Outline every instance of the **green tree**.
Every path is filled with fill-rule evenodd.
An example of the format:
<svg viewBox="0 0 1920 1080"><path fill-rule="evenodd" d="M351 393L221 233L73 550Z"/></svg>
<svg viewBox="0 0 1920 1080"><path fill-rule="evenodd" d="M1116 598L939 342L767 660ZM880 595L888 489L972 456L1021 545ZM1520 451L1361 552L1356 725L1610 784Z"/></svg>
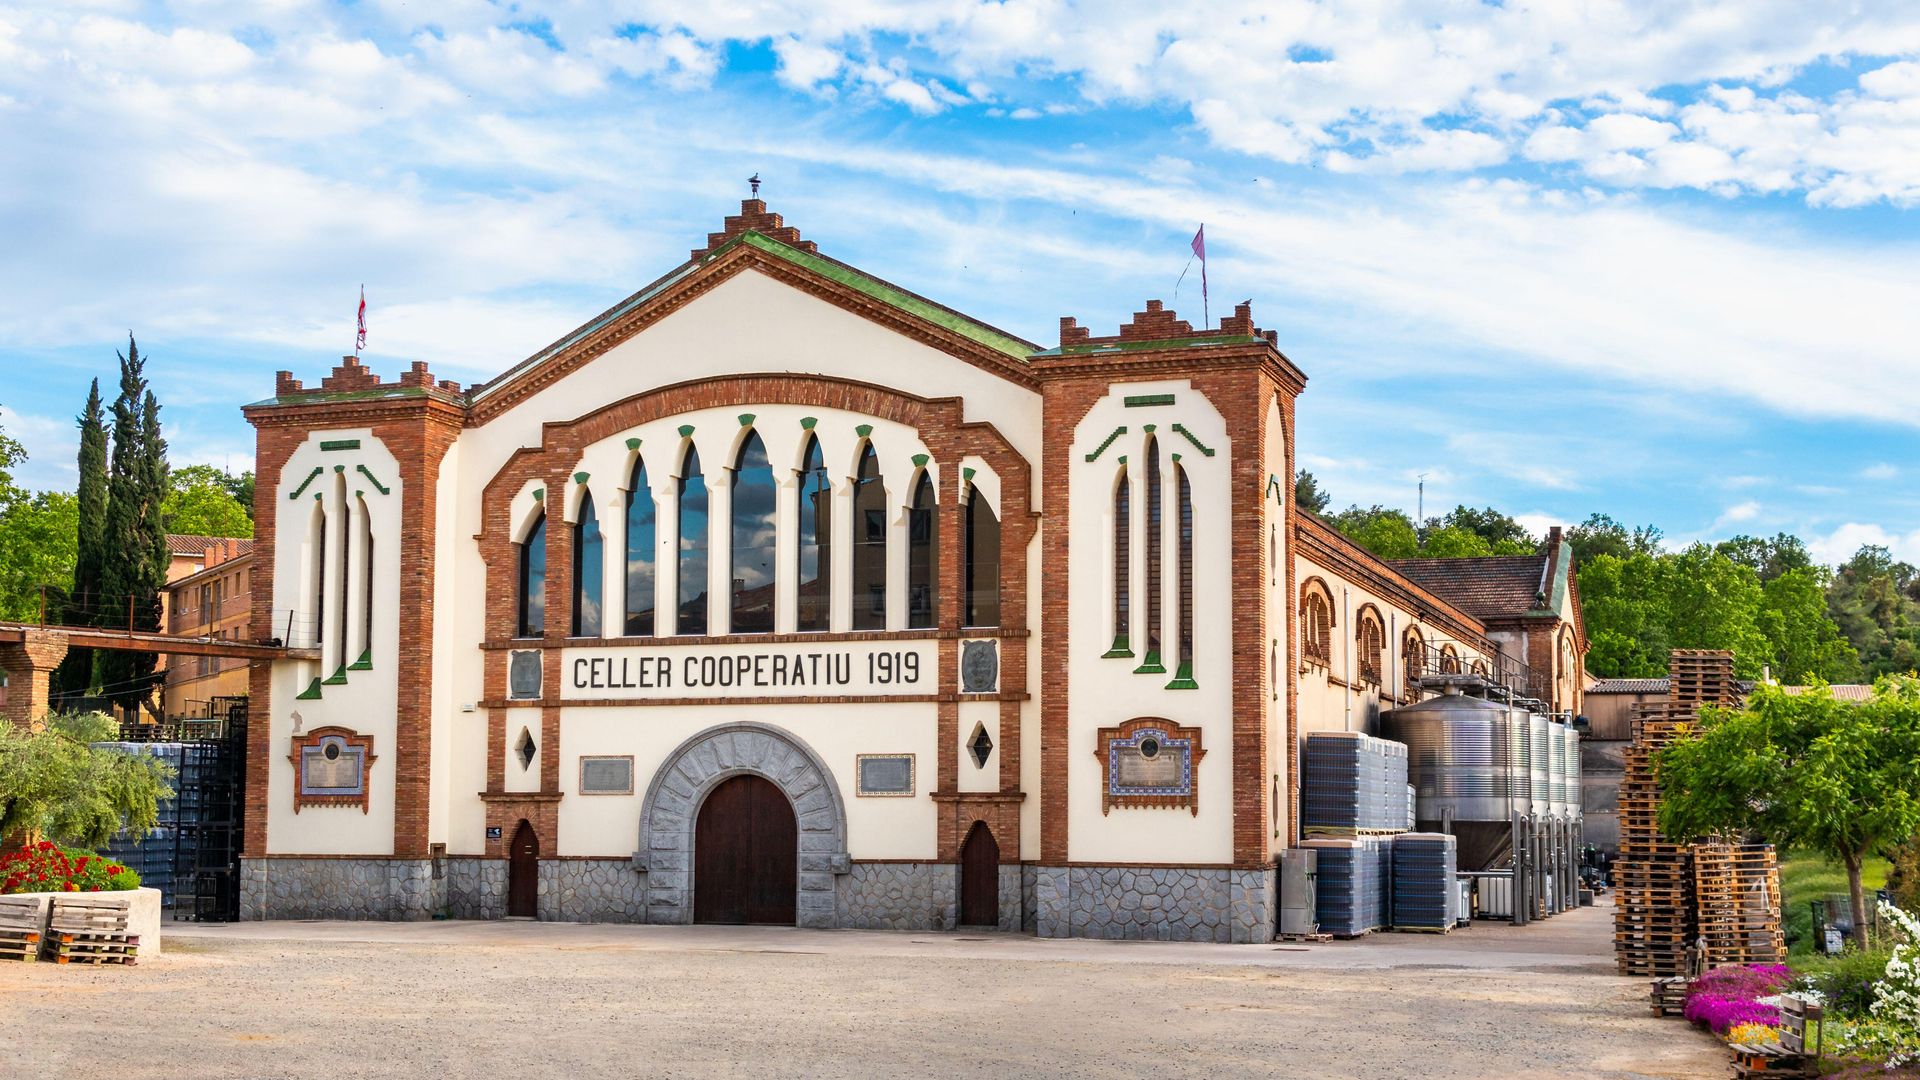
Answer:
<svg viewBox="0 0 1920 1080"><path fill-rule="evenodd" d="M1868 702L1840 702L1824 686L1796 696L1768 686L1758 687L1742 711L1711 710L1658 755L1656 769L1664 793L1658 820L1665 835L1683 842L1719 833L1756 835L1778 845L1811 848L1845 865L1855 926L1867 925L1862 868L1869 854L1891 850L1920 831L1920 681L1903 677L1880 680Z"/></svg>
<svg viewBox="0 0 1920 1080"><path fill-rule="evenodd" d="M1667 673L1672 644L1661 564L1652 554L1629 552L1619 555L1601 552L1578 564L1578 581L1589 646L1586 669L1603 678L1659 677Z"/></svg>
<svg viewBox="0 0 1920 1080"><path fill-rule="evenodd" d="M1424 547L1418 553L1421 558L1451 558L1482 557L1494 554L1493 546L1479 533L1458 526L1444 525L1428 531Z"/></svg>
<svg viewBox="0 0 1920 1080"><path fill-rule="evenodd" d="M1763 607L1757 622L1770 643L1769 661L1773 675L1782 682L1798 684L1814 681L1841 682L1859 678L1861 669L1858 655L1828 613L1824 569L1808 566L1782 572L1763 583Z"/></svg>
<svg viewBox="0 0 1920 1080"><path fill-rule="evenodd" d="M1323 514L1329 505L1331 497L1320 487L1313 473L1300 469L1296 474L1295 485L1295 502L1298 507L1316 514Z"/></svg>
<svg viewBox="0 0 1920 1080"><path fill-rule="evenodd" d="M1635 554L1653 555L1659 551L1662 534L1658 528L1650 525L1631 530L1608 515L1596 513L1589 516L1586 521L1567 530L1565 537L1571 546L1576 563L1583 564L1602 554L1624 559Z"/></svg>
<svg viewBox="0 0 1920 1080"><path fill-rule="evenodd" d="M162 505L162 514L169 533L223 537L252 537L251 500L243 505L235 495L240 479L207 465L190 465L171 472L168 493ZM246 485L251 488L251 474L246 475Z"/></svg>
<svg viewBox="0 0 1920 1080"><path fill-rule="evenodd" d="M1492 507L1476 509L1461 504L1437 522L1441 529L1458 529L1473 533L1484 540L1489 554L1498 553L1531 554L1539 547L1539 540L1514 518Z"/></svg>
<svg viewBox="0 0 1920 1080"><path fill-rule="evenodd" d="M61 843L97 848L123 829L144 836L158 821L158 802L174 794L168 783L174 771L155 757L92 745L118 738L118 724L102 713L51 717L40 730L0 723L0 836L40 835Z"/></svg>
<svg viewBox="0 0 1920 1080"><path fill-rule="evenodd" d="M137 630L160 630L160 589L164 585L169 558L162 509L167 489L166 444L160 433L159 406L144 377L144 363L130 335L128 354L120 357L120 390L113 406L112 449L109 464L102 592L113 611L102 613L101 625L128 625ZM155 654L114 650L101 653L98 664L103 693L120 706L146 703L154 686Z"/></svg>
<svg viewBox="0 0 1920 1080"><path fill-rule="evenodd" d="M69 607L64 621L78 626L92 623L101 603L105 557L103 546L107 499L107 434L104 411L97 378L91 381L88 398L77 422L80 429L76 515L75 561ZM58 688L64 692L82 692L92 686L93 652L85 647L70 648L57 674Z"/></svg>
<svg viewBox="0 0 1920 1080"><path fill-rule="evenodd" d="M34 622L41 620L42 589L46 589L49 621L58 621L61 603L73 573L78 533L78 518L76 496L62 492L41 492L28 496L24 492L0 505L0 620Z"/></svg>
<svg viewBox="0 0 1920 1080"><path fill-rule="evenodd" d="M1756 574L1703 544L1696 544L1663 559L1659 578L1673 648L1688 649L1726 649L1734 652L1736 671L1746 677L1759 677L1770 644L1758 623L1764 595Z"/></svg>
<svg viewBox="0 0 1920 1080"><path fill-rule="evenodd" d="M1865 546L1836 569L1827 589L1828 610L1845 638L1855 647L1867 676L1911 671L1920 665L1920 575L1911 564L1896 560L1885 547Z"/></svg>
<svg viewBox="0 0 1920 1080"><path fill-rule="evenodd" d="M1403 511L1385 508L1378 505L1363 509L1355 505L1331 517L1330 522L1347 537L1381 558L1388 559L1414 558L1419 555L1417 534L1412 519Z"/></svg>

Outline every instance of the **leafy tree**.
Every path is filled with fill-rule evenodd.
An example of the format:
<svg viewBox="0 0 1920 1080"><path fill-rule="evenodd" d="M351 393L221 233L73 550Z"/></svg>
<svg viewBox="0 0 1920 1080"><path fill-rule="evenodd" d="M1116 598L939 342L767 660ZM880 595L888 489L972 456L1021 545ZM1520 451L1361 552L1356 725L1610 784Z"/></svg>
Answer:
<svg viewBox="0 0 1920 1080"><path fill-rule="evenodd" d="M1658 528L1650 525L1631 530L1608 515L1595 513L1589 516L1586 521L1569 529L1565 535L1572 549L1576 564L1583 564L1602 554L1622 558L1637 554L1653 555L1658 552L1663 534Z"/></svg>
<svg viewBox="0 0 1920 1080"><path fill-rule="evenodd" d="M1424 547L1417 553L1423 558L1459 558L1488 556L1494 554L1493 546L1479 533L1457 526L1442 526L1428 531Z"/></svg>
<svg viewBox="0 0 1920 1080"><path fill-rule="evenodd" d="M158 403L148 387L137 345L130 336L128 353L120 359L120 390L113 406L113 443L109 465L102 593L116 610L101 617L101 625L131 625L135 630L160 630L160 589L164 585L169 558L161 506L167 491L166 443L161 436ZM146 702L154 685L155 654L114 650L100 655L98 663L103 694L122 706Z"/></svg>
<svg viewBox="0 0 1920 1080"><path fill-rule="evenodd" d="M1855 926L1867 925L1861 867L1870 854L1893 849L1920 831L1920 680L1904 677L1880 680L1868 702L1841 702L1822 686L1798 696L1767 686L1758 687L1742 711L1711 710L1658 755L1656 769L1664 792L1658 820L1665 835L1684 842L1717 833L1755 834L1778 845L1808 847L1835 858L1846 867Z"/></svg>
<svg viewBox="0 0 1920 1080"><path fill-rule="evenodd" d="M118 724L101 712L51 717L40 730L0 723L0 836L18 838L36 834L64 843L97 848L123 828L144 836L158 821L158 802L174 794L168 783L174 771L155 757L91 745L118 738Z"/></svg>
<svg viewBox="0 0 1920 1080"><path fill-rule="evenodd" d="M1754 569L1764 584L1782 575L1797 570L1807 570L1813 568L1812 556L1803 541L1791 534L1780 533L1771 539L1739 535L1717 544L1715 549L1737 563Z"/></svg>
<svg viewBox="0 0 1920 1080"><path fill-rule="evenodd" d="M42 590L46 586L50 621L56 621L74 566L78 528L77 502L73 495L61 492L42 492L29 496L23 492L0 505L0 620L34 622L41 618Z"/></svg>
<svg viewBox="0 0 1920 1080"><path fill-rule="evenodd" d="M1757 622L1764 596L1756 574L1703 544L1696 544L1663 560L1660 581L1673 648L1687 649L1728 649L1734 653L1737 673L1757 678L1770 650L1768 641Z"/></svg>
<svg viewBox="0 0 1920 1080"><path fill-rule="evenodd" d="M1330 495L1321 489L1312 473L1304 470L1300 470L1296 472L1295 489L1295 501L1297 506L1316 514L1324 514L1331 501Z"/></svg>
<svg viewBox="0 0 1920 1080"><path fill-rule="evenodd" d="M1843 635L1855 648L1868 676L1913 671L1920 663L1920 573L1911 565L1895 559L1885 547L1866 546L1836 569L1827 591L1828 609Z"/></svg>
<svg viewBox="0 0 1920 1080"><path fill-rule="evenodd" d="M1442 529L1458 529L1475 534L1484 540L1489 554L1493 554L1504 545L1507 551L1517 554L1529 554L1538 549L1539 541L1514 518L1491 507L1476 510L1460 504L1437 522Z"/></svg>
<svg viewBox="0 0 1920 1080"><path fill-rule="evenodd" d="M1763 606L1757 622L1771 645L1769 664L1774 678L1790 684L1806 683L1816 679L1831 682L1848 681L1859 677L1861 669L1857 651L1842 635L1839 627L1828 614L1825 587L1827 572L1823 568L1805 567L1785 571L1767 580L1763 574Z"/></svg>
<svg viewBox="0 0 1920 1080"><path fill-rule="evenodd" d="M1390 509L1377 505L1364 509L1355 505L1331 517L1330 522L1347 537L1381 558L1388 559L1414 558L1419 555L1417 534L1411 517L1402 511Z"/></svg>
<svg viewBox="0 0 1920 1080"><path fill-rule="evenodd" d="M89 394L81 415L77 419L80 430L76 508L75 559L69 609L65 621L77 625L91 624L101 603L106 552L103 548L107 498L107 433L97 377L91 382ZM92 686L93 660L92 651L82 647L70 648L57 674L58 687L64 692L84 691Z"/></svg>
<svg viewBox="0 0 1920 1080"><path fill-rule="evenodd" d="M1630 552L1623 555L1599 553L1578 565L1578 582L1589 644L1586 669L1601 677L1659 677L1667 673L1672 644L1661 565L1651 554Z"/></svg>
<svg viewBox="0 0 1920 1080"><path fill-rule="evenodd" d="M169 533L225 537L251 537L253 533L250 490L247 503L241 503L235 494L241 479L207 465L189 465L170 473L168 493L162 505L162 514ZM245 474L246 487L251 488L251 474Z"/></svg>

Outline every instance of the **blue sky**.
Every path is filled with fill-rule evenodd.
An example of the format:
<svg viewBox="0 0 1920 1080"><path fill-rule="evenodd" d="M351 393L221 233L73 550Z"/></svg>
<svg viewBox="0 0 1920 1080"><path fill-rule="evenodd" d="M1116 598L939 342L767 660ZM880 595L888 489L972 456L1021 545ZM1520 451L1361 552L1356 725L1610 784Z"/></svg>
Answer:
<svg viewBox="0 0 1920 1080"><path fill-rule="evenodd" d="M28 446L27 484L71 484L74 413L131 328L150 358L176 460L245 466L252 440L237 407L268 395L276 368L312 379L350 348L357 286L367 285L370 365L388 374L417 358L464 382L489 378L684 259L761 174L769 203L828 253L1036 341L1052 344L1061 314L1106 333L1153 296L1198 319L1197 290L1173 291L1195 225L1207 223L1215 318L1243 297L1311 379L1300 407L1299 454L1338 501L1413 506L1416 475L1427 475L1429 509L1492 503L1537 525L1600 513L1661 526L1674 541L1793 530L1831 560L1873 541L1920 560L1920 17L1908 4L1664 3L1526 7L1464 2L1059 3L567 3L233 2L0 3L0 425Z"/></svg>

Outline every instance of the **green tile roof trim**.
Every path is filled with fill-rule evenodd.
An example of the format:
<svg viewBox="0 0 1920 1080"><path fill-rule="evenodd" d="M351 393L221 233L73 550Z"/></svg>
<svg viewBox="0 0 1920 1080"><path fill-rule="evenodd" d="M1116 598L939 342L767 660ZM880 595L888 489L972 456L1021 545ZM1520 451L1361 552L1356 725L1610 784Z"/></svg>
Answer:
<svg viewBox="0 0 1920 1080"><path fill-rule="evenodd" d="M911 459L913 465L917 468L924 468L931 459L928 454L914 454Z"/></svg>
<svg viewBox="0 0 1920 1080"><path fill-rule="evenodd" d="M976 470L971 467L964 467L962 470L963 479L970 481L976 476Z"/></svg>
<svg viewBox="0 0 1920 1080"><path fill-rule="evenodd" d="M544 502L545 491L544 488L534 489L531 496L538 502Z"/></svg>
<svg viewBox="0 0 1920 1080"><path fill-rule="evenodd" d="M678 431L679 435L683 438L689 437L695 432L695 427L689 424L679 426Z"/></svg>
<svg viewBox="0 0 1920 1080"><path fill-rule="evenodd" d="M347 683L347 669L344 664L337 669L335 673L322 681L322 685L343 685Z"/></svg>
<svg viewBox="0 0 1920 1080"><path fill-rule="evenodd" d="M741 427L748 427L752 426L755 420L755 415L750 413L745 414L740 414L737 418Z"/></svg>
<svg viewBox="0 0 1920 1080"><path fill-rule="evenodd" d="M1163 406L1175 404L1175 395L1171 393L1128 396L1123 398L1123 406L1129 408Z"/></svg>
<svg viewBox="0 0 1920 1080"><path fill-rule="evenodd" d="M349 671L363 671L372 670L371 650L369 646L357 660L345 669Z"/></svg>
<svg viewBox="0 0 1920 1080"><path fill-rule="evenodd" d="M1123 425L1115 429L1091 452L1084 457L1087 462L1094 462L1121 436L1127 432L1127 427ZM1124 462L1124 457L1120 460Z"/></svg>
<svg viewBox="0 0 1920 1080"><path fill-rule="evenodd" d="M391 494L391 489L380 482L367 468L364 464L356 466L357 470L368 479L379 492L384 495Z"/></svg>
<svg viewBox="0 0 1920 1080"><path fill-rule="evenodd" d="M643 441L637 437L632 437L625 440L625 445L628 450L638 450Z"/></svg>
<svg viewBox="0 0 1920 1080"><path fill-rule="evenodd" d="M809 416L800 418L800 424L803 429L809 431L813 430L817 423L817 418Z"/></svg>
<svg viewBox="0 0 1920 1080"><path fill-rule="evenodd" d="M355 439L333 440L325 440L320 443L320 451L327 452L360 449L360 439Z"/></svg>
<svg viewBox="0 0 1920 1080"><path fill-rule="evenodd" d="M281 405L305 405L422 398L432 396L447 397L446 392L431 393L428 387L405 386L351 391L303 390L289 396L268 398L248 404L243 408L269 407Z"/></svg>
<svg viewBox="0 0 1920 1080"><path fill-rule="evenodd" d="M583 485L587 483L590 478L590 473L583 471L573 473L573 479L575 483Z"/></svg>
<svg viewBox="0 0 1920 1080"><path fill-rule="evenodd" d="M864 439L870 437L873 430L873 426L869 424L858 424L854 429L857 436Z"/></svg>
<svg viewBox="0 0 1920 1080"><path fill-rule="evenodd" d="M1182 660L1177 669L1175 678L1167 684L1166 689L1171 690L1189 690L1198 689L1198 683L1193 679L1191 662Z"/></svg>
<svg viewBox="0 0 1920 1080"><path fill-rule="evenodd" d="M322 698L322 684L320 678L314 677L306 689L297 694L295 700L317 700Z"/></svg>
<svg viewBox="0 0 1920 1080"><path fill-rule="evenodd" d="M1171 425L1172 430L1180 434L1197 449L1201 451L1205 456L1210 457L1216 456L1216 451L1204 445L1183 425L1178 422Z"/></svg>
<svg viewBox="0 0 1920 1080"><path fill-rule="evenodd" d="M753 231L749 231L708 253L702 261L710 261L735 246L743 244L782 259L911 315L946 329L970 341L1019 360L1024 360L1035 353L1034 345L832 259L797 249Z"/></svg>

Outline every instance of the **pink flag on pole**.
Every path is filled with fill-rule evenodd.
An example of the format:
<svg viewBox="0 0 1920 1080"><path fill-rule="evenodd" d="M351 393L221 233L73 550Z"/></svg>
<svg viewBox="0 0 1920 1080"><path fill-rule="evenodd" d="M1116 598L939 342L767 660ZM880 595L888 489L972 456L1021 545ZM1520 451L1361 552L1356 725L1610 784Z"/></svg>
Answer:
<svg viewBox="0 0 1920 1080"><path fill-rule="evenodd" d="M365 347L367 334L366 317L366 303L364 293L364 285L361 286L357 317L356 356Z"/></svg>
<svg viewBox="0 0 1920 1080"><path fill-rule="evenodd" d="M1191 247L1194 254L1201 262L1202 270L1203 306L1209 302L1207 281L1204 224L1201 224L1191 243ZM1207 312L1208 319L1211 313Z"/></svg>

